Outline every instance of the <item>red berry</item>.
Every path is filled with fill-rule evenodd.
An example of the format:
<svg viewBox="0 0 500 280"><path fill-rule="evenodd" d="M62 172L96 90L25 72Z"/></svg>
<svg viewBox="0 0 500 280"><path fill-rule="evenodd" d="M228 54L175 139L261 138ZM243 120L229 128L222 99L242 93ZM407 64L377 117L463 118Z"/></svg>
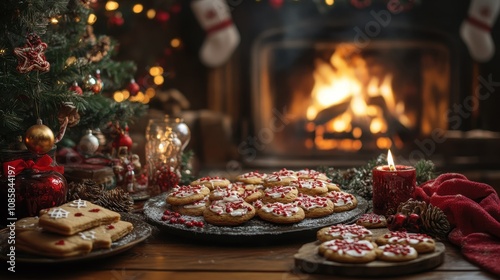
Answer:
<svg viewBox="0 0 500 280"><path fill-rule="evenodd" d="M204 225L205 224L201 221L197 221L199 222L196 222L195 226L202 228Z"/></svg>
<svg viewBox="0 0 500 280"><path fill-rule="evenodd" d="M180 218L180 214L176 212L173 213L174 217L178 218L179 216Z"/></svg>
<svg viewBox="0 0 500 280"><path fill-rule="evenodd" d="M176 224L177 222L177 218L170 218L169 222L172 224Z"/></svg>
<svg viewBox="0 0 500 280"><path fill-rule="evenodd" d="M185 226L189 228L190 228L194 226L193 222L189 221L185 223Z"/></svg>
<svg viewBox="0 0 500 280"><path fill-rule="evenodd" d="M163 215L161 218L162 221L165 221L169 219L170 217L171 216Z"/></svg>
<svg viewBox="0 0 500 280"><path fill-rule="evenodd" d="M411 223L416 224L419 218L420 218L418 214L414 213L410 214L410 215L408 219L409 223Z"/></svg>
<svg viewBox="0 0 500 280"><path fill-rule="evenodd" d="M168 215L172 213L168 210L165 210L164 213L166 215Z"/></svg>
<svg viewBox="0 0 500 280"><path fill-rule="evenodd" d="M180 218L179 217L178 222L182 224L186 223L186 220L184 218Z"/></svg>
<svg viewBox="0 0 500 280"><path fill-rule="evenodd" d="M403 214L399 213L394 216L394 221L396 225L401 226L402 226L407 218L407 216Z"/></svg>

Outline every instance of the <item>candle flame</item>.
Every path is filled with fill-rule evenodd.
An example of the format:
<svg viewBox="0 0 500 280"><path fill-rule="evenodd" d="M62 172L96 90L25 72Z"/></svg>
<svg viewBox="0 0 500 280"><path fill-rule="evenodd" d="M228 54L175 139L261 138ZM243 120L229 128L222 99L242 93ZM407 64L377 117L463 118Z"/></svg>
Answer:
<svg viewBox="0 0 500 280"><path fill-rule="evenodd" d="M392 171L396 171L395 164L390 150L388 150L387 161L388 161L389 169Z"/></svg>

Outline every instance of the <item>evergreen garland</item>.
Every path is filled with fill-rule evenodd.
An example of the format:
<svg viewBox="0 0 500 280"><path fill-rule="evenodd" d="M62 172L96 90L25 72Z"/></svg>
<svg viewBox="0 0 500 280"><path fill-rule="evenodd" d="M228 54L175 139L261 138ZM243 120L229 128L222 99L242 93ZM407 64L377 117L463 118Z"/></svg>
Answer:
<svg viewBox="0 0 500 280"><path fill-rule="evenodd" d="M355 168L344 170L323 166L318 168L318 170L324 173L335 183L341 186L344 191L360 196L368 201L369 208L368 206L367 212L372 212L372 206L373 185L372 176L372 171L374 167L387 164L387 159L385 154L381 154L376 159L369 161L366 165ZM417 184L418 185L436 177L435 166L431 160L420 160L415 164Z"/></svg>

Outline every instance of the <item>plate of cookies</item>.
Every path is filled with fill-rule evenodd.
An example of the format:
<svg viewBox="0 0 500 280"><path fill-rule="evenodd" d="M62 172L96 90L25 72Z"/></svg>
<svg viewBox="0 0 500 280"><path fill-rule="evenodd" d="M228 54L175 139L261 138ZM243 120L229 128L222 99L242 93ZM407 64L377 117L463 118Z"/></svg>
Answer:
<svg viewBox="0 0 500 280"><path fill-rule="evenodd" d="M354 221L365 212L368 206L367 201L360 197L343 191L339 186L329 180L325 174L307 169L297 171L282 169L271 173L250 172L239 175L232 181L219 177L204 177L196 179L188 185L177 185L169 191L149 199L144 206L144 213L148 221L169 233L196 241L229 244L264 244L308 238L313 239L318 229L329 225Z"/></svg>
<svg viewBox="0 0 500 280"><path fill-rule="evenodd" d="M384 277L416 273L432 269L440 265L444 260L445 247L443 243L437 242L431 237L425 234L394 231L389 231L385 226L384 217L372 213L364 215L353 224L338 224L322 228L317 231L317 241L303 245L294 257L296 266L305 273L318 274L331 274L347 276L369 276Z"/></svg>
<svg viewBox="0 0 500 280"><path fill-rule="evenodd" d="M28 217L17 220L13 226L0 231L0 253L3 258L7 258L12 246L9 242L9 236L15 235L15 249L16 261L24 263L31 263L56 264L98 259L108 257L122 252L141 242L151 235L152 229L150 225L131 214L115 212L85 200L78 199L53 208L41 210L38 217Z"/></svg>

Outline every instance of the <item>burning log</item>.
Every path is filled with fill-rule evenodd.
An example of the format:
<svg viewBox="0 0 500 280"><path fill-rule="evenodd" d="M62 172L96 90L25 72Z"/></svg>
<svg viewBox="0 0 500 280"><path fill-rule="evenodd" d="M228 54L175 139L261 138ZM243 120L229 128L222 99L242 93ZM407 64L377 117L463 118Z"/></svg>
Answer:
<svg viewBox="0 0 500 280"><path fill-rule="evenodd" d="M319 112L313 122L317 125L322 125L342 114L349 108L352 98L353 97L349 97L341 103L335 104L322 110Z"/></svg>

